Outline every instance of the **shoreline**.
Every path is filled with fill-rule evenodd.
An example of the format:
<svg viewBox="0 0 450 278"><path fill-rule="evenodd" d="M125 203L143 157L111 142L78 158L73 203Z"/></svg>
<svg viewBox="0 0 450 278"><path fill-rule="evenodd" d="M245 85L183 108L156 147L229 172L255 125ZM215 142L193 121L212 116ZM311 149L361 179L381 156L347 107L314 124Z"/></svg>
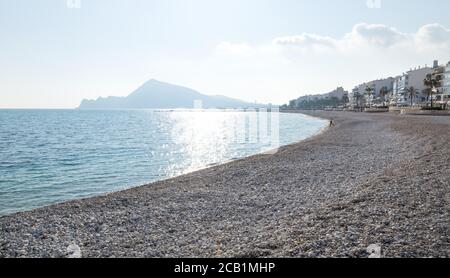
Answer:
<svg viewBox="0 0 450 278"><path fill-rule="evenodd" d="M431 118L389 115L370 115L359 113L301 111L302 114L335 120L336 126L292 145L282 146L277 154L271 155L258 154L169 179L104 195L66 202L29 211L0 216L0 257L65 257L70 244L79 244L83 256L90 257L271 257L366 257L369 244L380 244L386 257L449 257L448 240L445 236L448 227L449 165L448 157L450 150L441 151L441 147L450 137L450 121L445 118ZM409 177L405 172L406 168L412 173ZM411 144L416 145L424 147L411 148ZM389 142L386 146L377 142ZM424 132L423 138L416 135Z"/></svg>
<svg viewBox="0 0 450 278"><path fill-rule="evenodd" d="M187 175L192 174L196 172L231 163L244 159L250 158L254 156L266 155L270 155L274 150L285 147L297 144L314 137L322 133L327 131L328 127L326 124L324 127L320 129L315 133L310 136L295 142L280 146L280 148L270 149L253 154L240 157L209 165L206 165L197 169L189 171L170 177L152 181L146 182L141 183L136 185L124 186L123 188L112 191L105 192L100 194L94 194L83 197L71 199L64 201L52 203L46 205L28 209L20 210L14 212L6 213L0 213L0 218L6 216L11 216L17 214L29 212L40 209L77 201L81 201L92 198L105 196L137 188L144 186L150 186L155 183L163 182L180 177ZM311 116L307 114L300 113L282 112L279 113L296 114L301 114L308 117L322 120L327 121L327 119L323 119L319 117ZM155 111L163 111L160 109L155 109ZM173 111L173 109L168 109L168 111ZM190 110L186 109L186 111L192 111L192 109ZM220 112L224 112L226 111L221 111L217 110ZM208 112L211 110L207 110Z"/></svg>

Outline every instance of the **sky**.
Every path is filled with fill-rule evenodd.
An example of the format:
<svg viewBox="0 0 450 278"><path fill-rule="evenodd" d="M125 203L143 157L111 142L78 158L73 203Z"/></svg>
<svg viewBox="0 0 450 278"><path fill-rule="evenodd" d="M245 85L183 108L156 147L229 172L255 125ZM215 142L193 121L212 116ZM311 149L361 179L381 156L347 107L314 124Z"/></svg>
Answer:
<svg viewBox="0 0 450 278"><path fill-rule="evenodd" d="M349 90L360 83L379 78L398 75L416 66L431 65L436 58L442 63L450 62L450 1L446 0L270 0L38 0L0 0L0 108L76 108L82 100L110 96L126 96L150 78L192 88L202 93L212 95L224 95L252 102L283 104L302 95L329 92L340 85Z"/></svg>

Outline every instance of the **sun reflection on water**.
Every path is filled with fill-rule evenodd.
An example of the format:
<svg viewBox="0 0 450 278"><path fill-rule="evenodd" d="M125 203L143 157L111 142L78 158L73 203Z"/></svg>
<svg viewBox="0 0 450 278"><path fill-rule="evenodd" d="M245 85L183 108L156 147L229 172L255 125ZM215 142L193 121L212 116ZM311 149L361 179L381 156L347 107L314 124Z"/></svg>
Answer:
<svg viewBox="0 0 450 278"><path fill-rule="evenodd" d="M180 153L184 155L182 163L187 166L183 171L184 173L193 171L218 162L230 159L230 151L237 137L236 134L246 132L237 127L236 123L242 116L237 112L221 113L205 111L206 112L180 112L171 114L171 118L174 123L171 137L174 143L180 147Z"/></svg>
<svg viewBox="0 0 450 278"><path fill-rule="evenodd" d="M0 192L0 213L13 212L77 198L81 198L114 191L169 178L217 164L267 151L273 149L273 123L275 118L280 118L279 130L275 127L275 134L279 134L279 145L289 144L313 135L326 125L325 121L296 114L283 114L259 113L262 111L186 110L169 111L161 110L88 111L78 110L57 111L25 110L0 111L4 125L0 125Z"/></svg>

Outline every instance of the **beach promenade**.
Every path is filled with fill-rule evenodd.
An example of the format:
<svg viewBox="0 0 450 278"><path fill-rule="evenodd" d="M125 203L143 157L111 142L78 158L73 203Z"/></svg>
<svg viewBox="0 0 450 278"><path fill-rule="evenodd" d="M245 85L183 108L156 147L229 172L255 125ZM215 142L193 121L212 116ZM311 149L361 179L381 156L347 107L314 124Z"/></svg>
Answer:
<svg viewBox="0 0 450 278"><path fill-rule="evenodd" d="M381 255L387 257L450 257L449 223L450 197L450 117L409 116L344 112L307 112L313 116L334 120L335 126L308 140L282 148L275 154L258 155L160 182L107 195L55 205L21 213L0 217L0 257L67 257L78 247L82 257L368 257L367 246L374 245L381 247Z"/></svg>

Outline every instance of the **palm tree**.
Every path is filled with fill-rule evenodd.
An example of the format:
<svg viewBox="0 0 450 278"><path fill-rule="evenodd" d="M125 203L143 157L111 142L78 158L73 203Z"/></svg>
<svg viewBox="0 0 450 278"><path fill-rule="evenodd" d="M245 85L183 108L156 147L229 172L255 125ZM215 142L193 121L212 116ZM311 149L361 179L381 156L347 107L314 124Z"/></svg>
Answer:
<svg viewBox="0 0 450 278"><path fill-rule="evenodd" d="M429 88L426 89L426 90L431 103L431 107L433 107L433 94L437 84L438 83L436 79L434 79L432 74L427 74L425 79L424 80L424 85Z"/></svg>
<svg viewBox="0 0 450 278"><path fill-rule="evenodd" d="M354 96L354 99L356 103L358 110L361 110L362 105L361 101L361 97L362 97L360 93L359 92L355 92L353 98Z"/></svg>
<svg viewBox="0 0 450 278"><path fill-rule="evenodd" d="M385 105L386 103L386 95L390 94L389 93L389 91L387 87L385 86L381 88L380 93L381 98L382 96L383 102L383 106L387 106Z"/></svg>
<svg viewBox="0 0 450 278"><path fill-rule="evenodd" d="M346 107L349 101L349 98L347 94L346 94L342 97L341 101L344 106L345 107Z"/></svg>
<svg viewBox="0 0 450 278"><path fill-rule="evenodd" d="M369 86L367 86L365 90L368 97L369 103L369 108L371 108L371 98L373 94L373 88Z"/></svg>
<svg viewBox="0 0 450 278"><path fill-rule="evenodd" d="M291 100L289 103L289 108L292 109L296 109L297 107L297 101L295 100Z"/></svg>
<svg viewBox="0 0 450 278"><path fill-rule="evenodd" d="M409 87L411 88L407 88L405 91L409 96L411 104L410 105L412 108L413 104L413 99L415 99L418 95L418 90L413 87Z"/></svg>

